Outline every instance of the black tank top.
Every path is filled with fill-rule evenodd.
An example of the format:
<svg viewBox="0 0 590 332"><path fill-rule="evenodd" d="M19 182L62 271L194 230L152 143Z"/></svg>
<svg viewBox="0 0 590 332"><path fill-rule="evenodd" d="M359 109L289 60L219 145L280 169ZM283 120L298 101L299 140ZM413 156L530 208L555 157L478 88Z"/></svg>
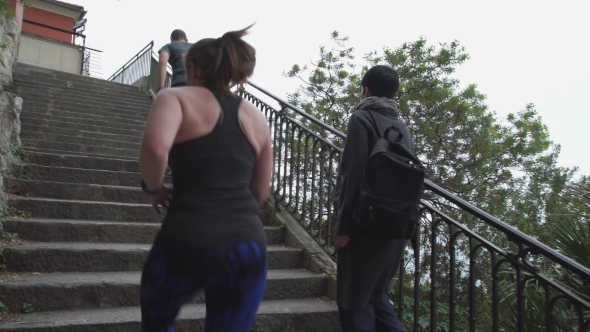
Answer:
<svg viewBox="0 0 590 332"><path fill-rule="evenodd" d="M266 241L263 226L259 218L259 206L250 191L250 184L256 159L256 152L243 132L238 116L238 107L242 99L236 95L219 99L222 108L219 120L212 132L202 137L173 145L169 155L169 165L172 170L174 191L167 215L156 239L156 243L183 246L210 246L229 242Z"/></svg>

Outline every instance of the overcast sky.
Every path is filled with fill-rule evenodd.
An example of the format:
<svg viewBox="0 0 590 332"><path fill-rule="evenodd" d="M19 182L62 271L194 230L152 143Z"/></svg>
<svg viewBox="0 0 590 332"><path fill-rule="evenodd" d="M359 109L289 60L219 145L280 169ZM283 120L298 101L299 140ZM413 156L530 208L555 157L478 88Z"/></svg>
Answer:
<svg viewBox="0 0 590 332"><path fill-rule="evenodd" d="M590 1L464 1L447 0L407 1L269 1L119 0L66 0L84 6L87 10L87 46L102 50L102 73L107 78L144 46L154 39L157 48L168 42L171 30L178 28L183 29L192 43L202 38L219 37L226 31L240 29L256 21L251 34L245 38L257 49L257 66L252 81L281 97L295 90L299 84L297 80L283 77L282 73L294 64L305 64L315 58L320 45L330 46L330 33L335 30L350 38L348 45L354 47L359 58L366 52L395 46L424 37L431 45L458 40L472 57L454 74L464 85L476 83L479 91L487 95L487 105L501 117L520 111L529 103L533 103L549 129L553 141L562 147L559 166L580 166L579 175L590 175L590 20L586 17L590 10Z"/></svg>

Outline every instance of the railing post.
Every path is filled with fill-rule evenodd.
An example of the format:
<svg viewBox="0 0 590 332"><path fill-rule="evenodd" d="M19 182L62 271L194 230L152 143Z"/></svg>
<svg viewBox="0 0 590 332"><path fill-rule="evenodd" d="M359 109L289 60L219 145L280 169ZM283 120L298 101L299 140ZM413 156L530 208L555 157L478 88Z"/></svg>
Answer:
<svg viewBox="0 0 590 332"><path fill-rule="evenodd" d="M419 322L420 306L420 277L419 273L420 269L420 225L418 225L415 232L414 237L413 243L414 253L414 264L415 262L414 271L414 307L414 331L418 331Z"/></svg>
<svg viewBox="0 0 590 332"><path fill-rule="evenodd" d="M475 291L476 287L475 276L475 258L474 258L476 251L476 247L474 242L475 240L471 237L469 237L469 246L470 250L469 261L469 272L470 270L469 277L469 316L470 332L476 332L476 320L475 318L476 314L475 310L476 298Z"/></svg>
<svg viewBox="0 0 590 332"><path fill-rule="evenodd" d="M498 297L499 289L499 264L497 261L497 256L495 251L491 252L492 276L492 331L496 332L499 331L499 323L500 319L499 314L499 295Z"/></svg>
<svg viewBox="0 0 590 332"><path fill-rule="evenodd" d="M449 307L449 331L456 331L456 322L455 318L456 314L456 292L455 288L456 280L456 266L455 239L458 234L455 230L455 228L451 223L449 228L450 238L450 247L449 251L450 269L449 281L450 285L449 294L449 299L450 303Z"/></svg>
<svg viewBox="0 0 590 332"><path fill-rule="evenodd" d="M438 287L437 286L437 275L436 271L437 259L437 231L439 219L438 221L433 214L431 218L433 221L431 225L431 283L430 292L431 290L430 298L431 302L430 317L430 332L436 332L436 325L437 315L436 310L437 304L436 295Z"/></svg>

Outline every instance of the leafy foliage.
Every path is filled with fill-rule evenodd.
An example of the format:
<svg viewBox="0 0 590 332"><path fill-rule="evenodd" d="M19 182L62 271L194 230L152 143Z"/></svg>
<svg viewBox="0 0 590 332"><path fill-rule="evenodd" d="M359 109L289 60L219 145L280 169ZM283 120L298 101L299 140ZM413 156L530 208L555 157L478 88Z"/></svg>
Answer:
<svg viewBox="0 0 590 332"><path fill-rule="evenodd" d="M25 150L21 147L17 147L11 143L9 143L9 148L12 154L16 159L26 162L27 160L25 153Z"/></svg>
<svg viewBox="0 0 590 332"><path fill-rule="evenodd" d="M331 34L331 47L321 46L316 60L305 66L295 65L283 75L301 80L302 84L297 91L288 95L288 101L314 117L345 133L349 117L360 100L362 75L373 64L386 64L395 68L400 75L401 87L395 98L400 105L401 117L412 132L417 153L427 167L428 178L469 202L545 243L550 243L554 239L559 242L556 247L563 252L582 261L590 258L590 233L588 229L588 210L584 210L586 223L562 217L579 208L579 201L563 200L577 169L556 166L561 147L551 141L548 129L531 103L501 119L487 107L485 95L478 90L475 84L464 86L453 75L455 69L470 58L458 41L436 46L430 46L424 38L393 48L386 47L381 51L369 52L363 56L363 66L355 63L354 48L345 46L348 40L336 31ZM477 278L476 297L479 309L474 309L477 326L489 326L490 320L491 263L488 252L480 250L474 254L472 271L469 266L470 241L464 235L451 240L451 231L446 225L438 232L436 248L432 248L430 229L434 219L422 218L424 230L421 236L420 264L411 272L423 276L418 286L431 293L430 286L424 288L431 272L430 253L434 251L439 253L436 269L438 283L436 296L441 298L436 310L442 312L449 302L458 301L460 307L467 307L469 276L473 272ZM519 251L504 234L460 210L445 200L432 194L424 197L435 207L479 234L487 240L509 251ZM514 285L514 278L507 275L503 284L504 322L510 322ZM449 249L452 244L463 257L455 262L456 299L449 299ZM341 139L322 132L319 127L300 116L289 114L323 139L338 147L344 146ZM531 280L524 295L531 296L529 303L532 309L545 298ZM588 294L590 289L575 278L550 274L559 280ZM429 294L420 300L420 325L430 324L422 310L429 307ZM536 327L545 311L531 310L527 316ZM568 311L564 304L556 307L555 313ZM546 272L558 271L546 262ZM548 225L557 225L551 233ZM569 317L562 317L561 322L568 322ZM567 234L558 235L557 228ZM445 330L443 326L437 326L437 330ZM556 318L556 326L562 323Z"/></svg>
<svg viewBox="0 0 590 332"><path fill-rule="evenodd" d="M21 210L18 209L10 206L6 206L1 212L0 210L0 217L16 217L27 218L31 217L31 213L27 211Z"/></svg>
<svg viewBox="0 0 590 332"><path fill-rule="evenodd" d="M9 0L0 0L0 16L5 17L14 17L15 14L13 9L10 8L9 4ZM28 2L25 0L17 0L19 3L26 7L26 6L30 6Z"/></svg>
<svg viewBox="0 0 590 332"><path fill-rule="evenodd" d="M23 313L31 313L35 310L34 309L32 305L33 304L27 303L23 303L23 305L22 309Z"/></svg>

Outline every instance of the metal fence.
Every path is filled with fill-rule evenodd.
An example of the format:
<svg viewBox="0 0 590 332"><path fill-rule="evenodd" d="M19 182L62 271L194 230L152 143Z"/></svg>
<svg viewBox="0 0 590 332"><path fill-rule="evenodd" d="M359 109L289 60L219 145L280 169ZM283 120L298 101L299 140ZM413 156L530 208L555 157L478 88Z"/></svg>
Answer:
<svg viewBox="0 0 590 332"><path fill-rule="evenodd" d="M434 183L425 181L426 198L421 203L421 215L420 224L401 264L399 281L392 292L400 316L409 330L416 331L590 331L590 295L557 279L551 271L570 275L572 279L585 287L590 287L590 270L555 250L481 210ZM238 89L238 94L258 107L268 119L275 155L272 195L299 223L333 259L337 254L333 233L335 218L335 201L339 162L346 135L254 84L250 83ZM153 55L153 41L138 53L109 79L120 83L133 84L143 77L149 77L150 87L155 87L153 78L157 76L157 58ZM465 225L473 225L473 230Z"/></svg>
<svg viewBox="0 0 590 332"><path fill-rule="evenodd" d="M141 84L140 80L144 79L148 89L150 89L156 92L158 85L158 56L154 51L154 42L152 41L143 48L109 78L107 79L110 81L131 85L136 84ZM167 64L167 76L165 80L165 87L169 87L171 84L171 72L169 67Z"/></svg>
<svg viewBox="0 0 590 332"><path fill-rule="evenodd" d="M590 304L587 297L550 276L547 267L569 273L582 283L590 284L590 270L515 228L481 210L434 183L426 180L425 189L428 200L422 200L420 225L401 264L399 281L392 292L400 316L411 331L589 331L590 319ZM344 143L345 135L258 86L251 83L238 89L238 94L258 107L265 115L269 122L275 155L272 195L299 223L332 258L337 256L332 230L335 222L335 203L333 198L337 183L338 165ZM440 207L451 207L453 213L443 212ZM467 227L466 224L477 225L477 232Z"/></svg>

